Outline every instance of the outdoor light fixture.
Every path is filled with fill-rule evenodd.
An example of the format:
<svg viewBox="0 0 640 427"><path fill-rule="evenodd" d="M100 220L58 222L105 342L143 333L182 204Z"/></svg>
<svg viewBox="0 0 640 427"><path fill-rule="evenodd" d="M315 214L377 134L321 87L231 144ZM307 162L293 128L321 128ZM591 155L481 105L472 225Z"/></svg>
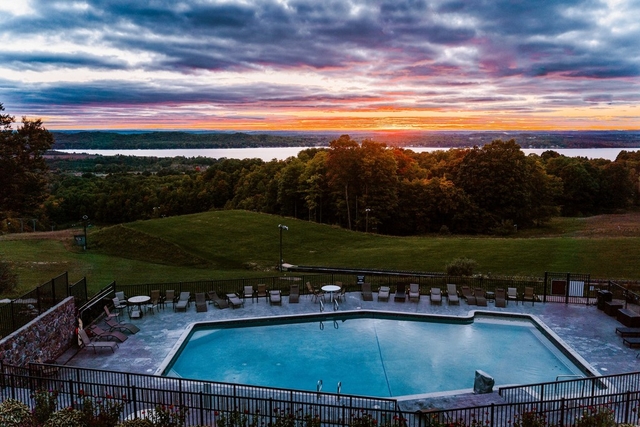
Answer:
<svg viewBox="0 0 640 427"><path fill-rule="evenodd" d="M288 226L281 224L278 225L280 232L280 246L279 244L280 252L279 271L282 271L283 257L283 255L282 234L283 230L288 230Z"/></svg>

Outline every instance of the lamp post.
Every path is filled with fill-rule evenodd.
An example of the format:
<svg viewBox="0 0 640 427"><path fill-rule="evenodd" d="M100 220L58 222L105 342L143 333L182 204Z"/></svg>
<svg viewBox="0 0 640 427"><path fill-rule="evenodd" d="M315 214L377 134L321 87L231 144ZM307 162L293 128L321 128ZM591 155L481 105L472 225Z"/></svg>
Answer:
<svg viewBox="0 0 640 427"><path fill-rule="evenodd" d="M84 237L84 241L83 250L86 250L87 248L87 233L88 217L87 215L83 215L82 219L83 223Z"/></svg>
<svg viewBox="0 0 640 427"><path fill-rule="evenodd" d="M288 226L281 224L278 225L279 229L279 239L280 237L279 243L280 241L279 247L280 251L279 266L279 271L282 271L283 257L283 255L282 234L283 230L288 230Z"/></svg>
<svg viewBox="0 0 640 427"><path fill-rule="evenodd" d="M371 210L370 208L366 208L365 210L366 216L366 231L368 234L368 219L369 213Z"/></svg>

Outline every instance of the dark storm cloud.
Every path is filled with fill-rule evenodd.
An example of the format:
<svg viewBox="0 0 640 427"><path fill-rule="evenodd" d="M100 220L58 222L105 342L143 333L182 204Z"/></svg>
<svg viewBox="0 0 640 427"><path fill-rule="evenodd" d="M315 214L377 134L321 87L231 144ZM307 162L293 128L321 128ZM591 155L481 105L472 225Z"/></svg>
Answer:
<svg viewBox="0 0 640 427"><path fill-rule="evenodd" d="M491 0L465 1L457 0L321 1L311 0L234 2L157 0L150 2L115 0L60 1L36 0L29 2L34 12L0 19L0 35L6 40L38 39L22 49L5 49L0 55L0 68L17 71L75 70L174 73L160 82L92 78L82 83L31 82L6 79L0 86L0 101L17 101L22 107L46 102L81 106L98 104L213 103L229 105L260 102L323 105L350 101L371 105L404 105L373 101L381 94L363 95L361 88L340 96L314 88L272 83L255 85L248 82L204 83L196 78L200 72L282 72L307 69L324 74L327 79L352 75L378 80L377 86L401 83L407 88L415 88L416 96L427 97L412 104L419 107L434 103L428 96L420 94L425 85L437 86L442 94L450 90L450 98L439 105L493 105L512 100L514 94L550 94L561 90L565 104L608 103L627 98L630 87L618 81L640 77L639 27L629 20L610 18L616 11L600 0L549 0L531 1ZM632 1L621 3L621 17L640 16L640 3ZM483 85L492 85L492 93L464 94L465 88L477 89Z"/></svg>

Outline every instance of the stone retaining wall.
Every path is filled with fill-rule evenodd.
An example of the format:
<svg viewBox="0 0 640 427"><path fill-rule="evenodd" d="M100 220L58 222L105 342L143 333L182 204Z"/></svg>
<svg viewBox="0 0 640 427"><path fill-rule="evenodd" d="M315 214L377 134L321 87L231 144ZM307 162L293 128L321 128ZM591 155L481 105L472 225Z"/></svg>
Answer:
<svg viewBox="0 0 640 427"><path fill-rule="evenodd" d="M73 296L69 297L0 341L0 362L16 366L25 366L29 363L41 361L54 360L61 356L71 345L77 345L77 340L75 332L76 326L76 308Z"/></svg>

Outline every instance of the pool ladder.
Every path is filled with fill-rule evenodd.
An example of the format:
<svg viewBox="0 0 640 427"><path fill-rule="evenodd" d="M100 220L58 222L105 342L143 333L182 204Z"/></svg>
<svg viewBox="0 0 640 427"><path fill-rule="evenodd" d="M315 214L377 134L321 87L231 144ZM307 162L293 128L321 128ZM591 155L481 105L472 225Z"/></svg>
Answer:
<svg viewBox="0 0 640 427"><path fill-rule="evenodd" d="M317 381L317 385L316 386L318 395L318 399L320 398L320 394L322 390L323 384L323 380L321 379ZM337 400L340 400L340 397L342 388L342 384L343 383L339 382L337 384Z"/></svg>

